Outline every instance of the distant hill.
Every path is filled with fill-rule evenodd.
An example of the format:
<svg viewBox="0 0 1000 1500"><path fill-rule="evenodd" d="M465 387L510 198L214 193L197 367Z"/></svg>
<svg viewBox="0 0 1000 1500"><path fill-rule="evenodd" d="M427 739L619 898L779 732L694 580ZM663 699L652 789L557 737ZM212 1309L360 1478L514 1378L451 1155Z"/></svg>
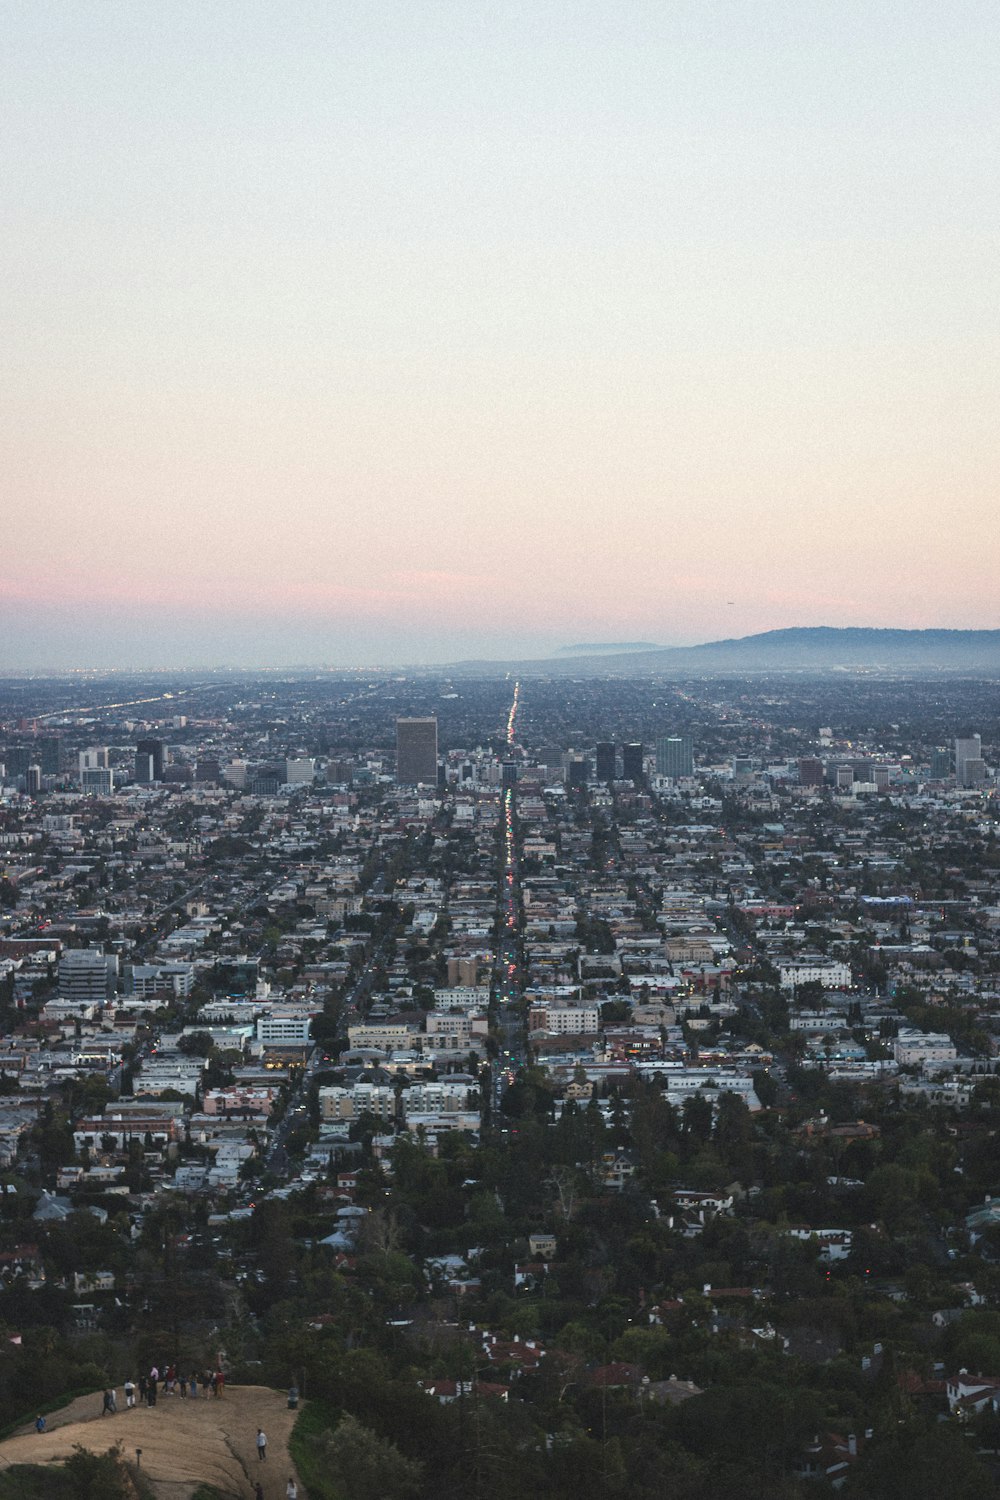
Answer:
<svg viewBox="0 0 1000 1500"><path fill-rule="evenodd" d="M466 671L513 670L525 675L660 674L681 676L721 673L800 673L857 672L912 675L943 672L1000 675L1000 630L904 629L795 627L689 647L639 649L605 652L591 649L540 660L497 663L462 663L459 668Z"/></svg>
<svg viewBox="0 0 1000 1500"><path fill-rule="evenodd" d="M558 654L579 656L640 651L647 651L659 649L654 642L626 642L620 643L579 644L561 647Z"/></svg>

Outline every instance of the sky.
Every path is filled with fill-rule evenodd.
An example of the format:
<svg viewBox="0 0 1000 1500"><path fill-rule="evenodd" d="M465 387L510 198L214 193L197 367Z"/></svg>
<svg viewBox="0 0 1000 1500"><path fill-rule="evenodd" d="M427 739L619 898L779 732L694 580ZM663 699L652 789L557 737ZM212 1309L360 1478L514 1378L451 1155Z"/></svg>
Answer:
<svg viewBox="0 0 1000 1500"><path fill-rule="evenodd" d="M998 473L1000 369L1000 10L992 0L335 0L3 0L0 52L0 668L410 663L546 654L575 641L692 643L794 625L1000 627Z"/></svg>

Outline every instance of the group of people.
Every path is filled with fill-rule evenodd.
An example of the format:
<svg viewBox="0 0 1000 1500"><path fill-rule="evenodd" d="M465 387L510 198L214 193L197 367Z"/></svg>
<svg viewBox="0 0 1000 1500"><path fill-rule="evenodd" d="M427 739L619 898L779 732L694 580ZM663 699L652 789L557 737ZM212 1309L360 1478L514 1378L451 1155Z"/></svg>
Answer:
<svg viewBox="0 0 1000 1500"><path fill-rule="evenodd" d="M191 1375L186 1382L184 1376L179 1376L172 1365L162 1373L154 1364L148 1376L140 1375L138 1385L130 1378L123 1383L127 1410L136 1406L136 1392L140 1401L145 1400L150 1407L155 1406L158 1381L162 1378L164 1394L172 1394L178 1389L182 1397L187 1395L185 1384L189 1386L191 1398L197 1397L197 1387L200 1380L206 1400L210 1390L214 1396L221 1397L224 1386L224 1376L221 1369L199 1376ZM118 1413L117 1392L113 1387L104 1390L101 1415ZM262 1428L257 1427L256 1446L259 1462L265 1462L267 1457L267 1437ZM286 1500L298 1500L298 1489L294 1476L289 1476L286 1488ZM36 1431L43 1434L46 1430L46 1418L39 1414L35 1424ZM265 1500L262 1484L258 1481L255 1486L255 1500Z"/></svg>
<svg viewBox="0 0 1000 1500"><path fill-rule="evenodd" d="M155 1407L159 1387L163 1395L178 1395L183 1399L197 1399L200 1386L203 1399L223 1397L226 1377L220 1367L213 1371L193 1372L189 1375L179 1373L174 1365L167 1366L161 1371L155 1364L147 1375L140 1375L136 1383L130 1376L124 1383L125 1410L129 1410L144 1402L150 1407ZM103 1392L102 1415L118 1413L117 1391L112 1387Z"/></svg>

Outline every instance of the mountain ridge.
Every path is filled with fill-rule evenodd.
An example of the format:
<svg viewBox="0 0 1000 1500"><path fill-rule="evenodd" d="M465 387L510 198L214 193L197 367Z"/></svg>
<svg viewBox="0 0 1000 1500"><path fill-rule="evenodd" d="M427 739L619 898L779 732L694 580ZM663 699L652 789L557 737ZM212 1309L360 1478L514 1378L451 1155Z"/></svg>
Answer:
<svg viewBox="0 0 1000 1500"><path fill-rule="evenodd" d="M748 672L869 672L898 673L975 672L1000 675L1000 629L857 627L787 627L743 637L726 638L697 645L571 655L563 651L551 657L511 661L465 661L454 664L456 671L517 671L528 675L621 674L625 675Z"/></svg>

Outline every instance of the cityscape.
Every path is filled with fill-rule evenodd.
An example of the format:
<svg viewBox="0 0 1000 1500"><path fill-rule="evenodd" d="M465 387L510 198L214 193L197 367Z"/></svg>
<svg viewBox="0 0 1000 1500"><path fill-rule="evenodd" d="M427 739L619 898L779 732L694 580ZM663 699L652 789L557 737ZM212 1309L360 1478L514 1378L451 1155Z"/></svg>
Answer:
<svg viewBox="0 0 1000 1500"><path fill-rule="evenodd" d="M221 1372L230 1403L266 1387L306 1402L286 1444L305 1494L502 1495L514 1484L545 1494L811 1495L892 1495L947 1463L955 1495L991 1493L1000 1419L1000 1201L995 1134L1000 1123L1000 723L993 680L784 677L645 678L392 673L200 678L9 678L0 689L0 1086L2 1394L13 1418L55 1404L50 1430L13 1444L55 1443L65 1390L112 1388L148 1369ZM233 1462L217 1494L251 1494L250 1471ZM178 1477L204 1481L196 1432ZM157 1479L155 1438L143 1436L147 1478Z"/></svg>
<svg viewBox="0 0 1000 1500"><path fill-rule="evenodd" d="M0 1500L983 1500L1000 1495L1000 640L996 414L1000 407L1000 8L974 0L630 0L363 0L14 1L3 8L0 285Z"/></svg>

